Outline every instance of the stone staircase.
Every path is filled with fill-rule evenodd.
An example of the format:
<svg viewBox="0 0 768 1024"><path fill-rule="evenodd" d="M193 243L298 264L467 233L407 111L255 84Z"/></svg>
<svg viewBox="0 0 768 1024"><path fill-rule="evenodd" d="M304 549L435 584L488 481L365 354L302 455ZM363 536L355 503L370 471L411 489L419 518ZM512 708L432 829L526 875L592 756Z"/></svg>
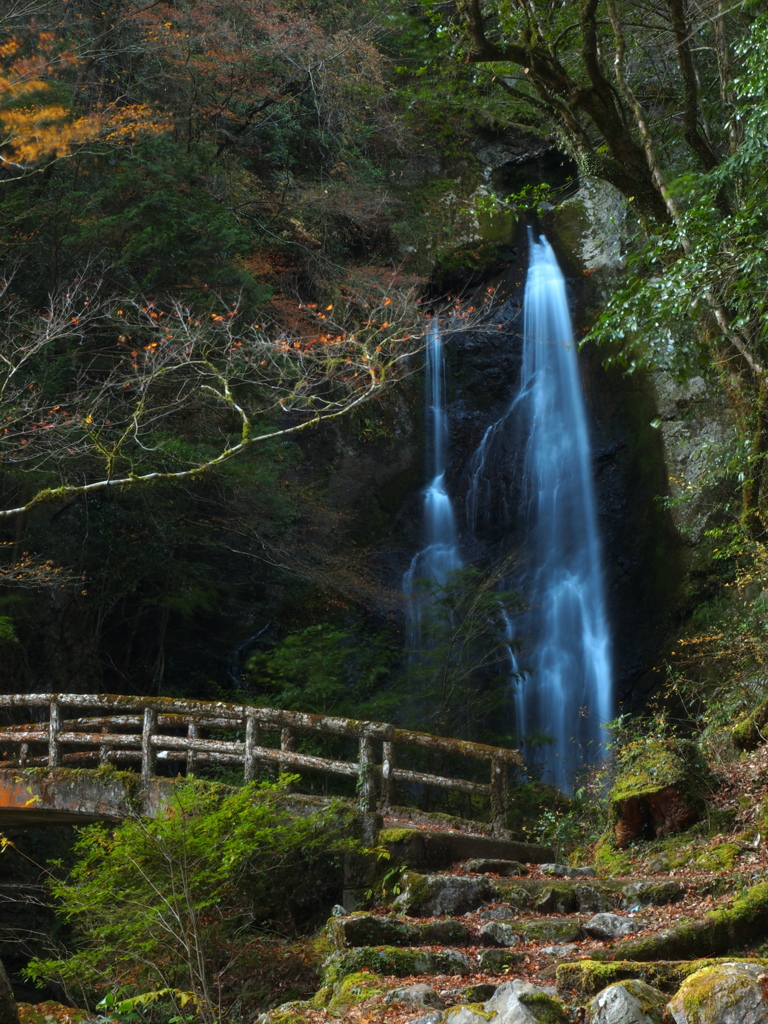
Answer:
<svg viewBox="0 0 768 1024"><path fill-rule="evenodd" d="M288 1005L257 1018L263 1024L311 1024L332 1018L373 1024L487 1024L563 1024L588 1020L597 1024L655 1024L668 1019L663 1007L690 974L721 960L660 960L643 940L661 934L672 935L680 919L702 911L702 901L727 900L731 881L724 875L686 873L685 882L662 870L651 877L599 879L591 867L573 868L552 863L552 851L507 840L439 830L389 827L381 833L393 860L406 864L393 899L371 911L350 913L338 908L326 927L331 950L325 962L322 986L312 1001ZM623 1017L612 1004L602 1009L593 998L613 984ZM768 962L753 958L748 969L762 973ZM631 961L624 956L632 949L646 952ZM636 1016L627 1015L636 1002Z"/></svg>

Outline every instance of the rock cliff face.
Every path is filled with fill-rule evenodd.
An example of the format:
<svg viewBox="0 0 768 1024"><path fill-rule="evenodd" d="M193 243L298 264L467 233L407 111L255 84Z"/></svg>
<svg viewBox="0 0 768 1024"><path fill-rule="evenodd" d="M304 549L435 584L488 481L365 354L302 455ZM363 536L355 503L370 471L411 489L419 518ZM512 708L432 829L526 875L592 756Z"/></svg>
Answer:
<svg viewBox="0 0 768 1024"><path fill-rule="evenodd" d="M695 591L702 589L709 569L711 544L705 534L710 524L712 498L722 485L710 471L731 433L731 417L713 388L699 377L681 386L665 373L625 375L620 369L603 370L599 353L587 347L579 356L593 442L594 468L612 634L617 700L624 710L641 705L656 680L648 673L670 629ZM446 324L445 356L450 448L447 487L454 503L464 561L488 567L526 545L510 525L519 499L519 479L524 437L513 416L504 423L494 451L495 490L478 530L469 530L465 512L472 458L489 426L505 415L520 384L522 301L527 265L526 226L522 216L503 242L498 274L484 283L497 289L488 329L464 332ZM332 484L327 493L331 514L339 515L335 533L315 539L327 557L353 544L352 560L365 563L373 585L367 599L396 622L402 611L399 600L402 577L422 540L420 489L426 484L423 424L424 393L417 375L390 407L376 411L371 422L329 430L318 450L318 437L312 438L313 462L321 455ZM543 214L543 228L555 246L567 277L574 321L582 334L590 311L608 295L621 263L627 230L623 202L610 187L586 181L557 209ZM487 182L512 188L552 173L552 151L543 150L528 157L499 145L481 151ZM483 226L477 221L473 237L470 225L464 242L483 238Z"/></svg>

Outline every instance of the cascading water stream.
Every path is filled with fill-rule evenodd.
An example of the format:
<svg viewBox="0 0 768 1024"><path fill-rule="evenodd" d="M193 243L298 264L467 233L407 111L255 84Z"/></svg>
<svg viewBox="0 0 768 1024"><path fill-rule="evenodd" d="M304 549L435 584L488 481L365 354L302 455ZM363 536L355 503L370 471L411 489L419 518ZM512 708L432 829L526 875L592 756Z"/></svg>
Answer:
<svg viewBox="0 0 768 1024"><path fill-rule="evenodd" d="M457 540L455 517L450 499L445 489L444 479L447 462L448 426L445 407L444 363L441 335L437 321L434 317L427 326L426 337L428 414L428 441L431 451L431 481L424 493L424 519L426 546L413 559L403 581L408 621L408 646L412 651L418 648L423 603L429 600L429 587L439 587L446 583L450 573L462 567ZM424 581L428 587L419 586L419 581Z"/></svg>
<svg viewBox="0 0 768 1024"><path fill-rule="evenodd" d="M511 653L511 672L515 679L517 730L522 736L547 735L551 744L547 749L548 775L555 784L568 789L576 764L594 762L599 756L604 723L612 717L612 687L610 649L585 410L563 275L547 239L536 240L530 235L530 262L524 298L523 366L519 391L508 412L488 429L471 462L472 480L466 503L469 529L476 531L491 510L512 525L514 511L504 507L508 496L498 494L491 467L493 441L513 425L520 424L527 437L522 469L521 504L517 519L524 539L520 576L508 582L521 593L528 610L517 618L517 634L527 647L522 658L525 670L521 674ZM528 760L536 756L529 746Z"/></svg>
<svg viewBox="0 0 768 1024"><path fill-rule="evenodd" d="M556 785L569 785L574 764L596 760L604 726L613 714L610 651L588 433L577 359L564 279L550 244L542 237L537 241L530 237L530 266L524 296L524 345L520 398L530 429L524 464L525 519L532 563L524 582L532 644L531 673L519 684L519 730L525 734L538 729L553 738L551 765Z"/></svg>

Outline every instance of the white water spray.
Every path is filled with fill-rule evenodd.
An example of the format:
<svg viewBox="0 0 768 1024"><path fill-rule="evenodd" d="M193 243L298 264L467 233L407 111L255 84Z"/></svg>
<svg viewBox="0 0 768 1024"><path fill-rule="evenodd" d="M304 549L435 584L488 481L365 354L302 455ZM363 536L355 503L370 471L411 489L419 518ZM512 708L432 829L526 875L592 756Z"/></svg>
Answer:
<svg viewBox="0 0 768 1024"><path fill-rule="evenodd" d="M522 586L529 607L527 632L531 635L531 672L519 683L518 706L520 732L542 731L554 740L550 762L554 783L568 787L574 765L598 759L604 723L612 717L612 683L609 632L607 622L588 434L576 352L563 277L551 247L543 236L537 241L530 238L530 262L524 298L524 350L519 399L530 428L524 463L524 518L530 563Z"/></svg>
<svg viewBox="0 0 768 1024"><path fill-rule="evenodd" d="M403 581L408 621L408 646L413 650L418 646L423 602L429 599L428 592L419 591L418 581L422 580L439 588L445 583L451 572L462 568L457 539L455 518L451 501L446 491L444 478L447 463L448 425L445 409L444 362L442 347L442 337L435 317L428 324L426 335L428 415L428 440L431 450L431 481L424 493L424 519L426 546L413 559Z"/></svg>

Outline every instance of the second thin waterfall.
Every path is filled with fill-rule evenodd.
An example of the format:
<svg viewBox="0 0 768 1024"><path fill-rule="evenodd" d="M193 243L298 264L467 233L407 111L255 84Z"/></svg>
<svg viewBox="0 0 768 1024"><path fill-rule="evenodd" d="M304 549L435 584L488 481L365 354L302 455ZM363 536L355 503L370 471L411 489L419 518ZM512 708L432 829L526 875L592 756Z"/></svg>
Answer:
<svg viewBox="0 0 768 1024"><path fill-rule="evenodd" d="M527 672L517 684L517 730L521 735L546 734L552 744L548 761L553 782L568 789L572 781L575 764L592 762L598 757L605 722L612 717L612 687L610 649L588 433L576 351L566 295L565 282L552 249L544 237L530 238L530 266L524 296L524 348L520 390L515 403L528 430L522 479L524 555L523 574L519 585L528 608L523 625L528 649Z"/></svg>
<svg viewBox="0 0 768 1024"><path fill-rule="evenodd" d="M424 521L426 545L413 559L403 581L407 609L409 649L415 652L420 646L421 613L424 602L430 600L430 587L439 588L445 584L450 574L462 567L457 541L455 519L451 501L446 491L444 478L447 460L448 424L445 409L444 363L440 330L436 318L429 322L426 333L428 427L428 438L431 449L431 480L424 493Z"/></svg>

